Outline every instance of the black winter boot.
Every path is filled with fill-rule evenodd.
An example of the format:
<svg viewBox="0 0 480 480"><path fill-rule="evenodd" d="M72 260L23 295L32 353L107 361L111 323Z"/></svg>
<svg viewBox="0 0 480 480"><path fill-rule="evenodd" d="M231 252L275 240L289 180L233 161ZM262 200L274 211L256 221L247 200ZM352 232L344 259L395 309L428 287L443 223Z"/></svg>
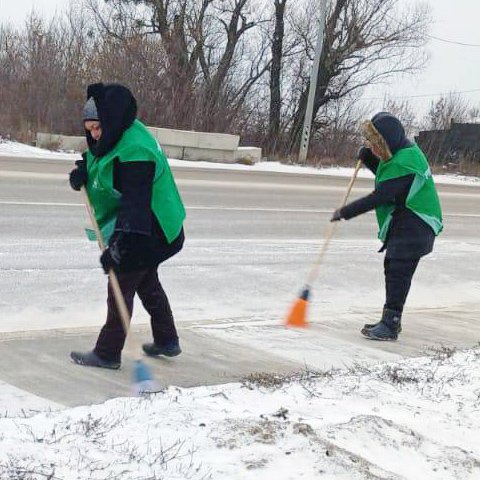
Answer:
<svg viewBox="0 0 480 480"><path fill-rule="evenodd" d="M379 323L369 328L364 328L360 331L364 336L370 339L388 341L396 341L401 330L401 313L397 311L385 308L383 312L382 318Z"/></svg>
<svg viewBox="0 0 480 480"><path fill-rule="evenodd" d="M370 324L365 324L362 329L360 333L364 334L364 331L367 330L371 329L377 326L382 322L380 320L379 322ZM401 333L402 329L401 325L400 323L399 328L397 333ZM383 317L384 313L382 313L382 319ZM384 312L385 312L386 308L384 308Z"/></svg>
<svg viewBox="0 0 480 480"><path fill-rule="evenodd" d="M109 360L103 359L97 355L94 351L82 352L72 351L70 355L73 361L79 365L97 367L111 369L119 369L121 365L120 361Z"/></svg>
<svg viewBox="0 0 480 480"><path fill-rule="evenodd" d="M143 344L142 348L145 353L150 356L158 356L162 355L164 356L171 357L178 356L182 351L179 344L178 340L174 340L162 346L154 343L147 343Z"/></svg>

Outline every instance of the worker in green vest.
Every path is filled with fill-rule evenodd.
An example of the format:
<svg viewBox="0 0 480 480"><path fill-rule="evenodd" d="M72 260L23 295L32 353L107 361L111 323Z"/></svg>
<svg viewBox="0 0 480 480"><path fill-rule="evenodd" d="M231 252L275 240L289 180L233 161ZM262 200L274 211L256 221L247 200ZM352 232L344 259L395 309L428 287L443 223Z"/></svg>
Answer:
<svg viewBox="0 0 480 480"><path fill-rule="evenodd" d="M185 218L185 210L165 155L156 140L136 117L137 111L136 101L130 90L121 85L97 83L89 86L83 116L88 148L70 174L70 184L75 191L85 186L99 227L107 247L100 257L100 262L106 274L113 269L117 276L128 309L131 317L134 295L138 295L151 318L153 342L143 344L143 350L148 355L163 355L171 357L181 354L178 336L168 299L159 280L157 269L160 264L180 251L184 242L183 222ZM109 279L107 303L107 317L93 350L85 352L72 352L71 357L76 364L114 369L121 366L121 353L126 337Z"/></svg>
<svg viewBox="0 0 480 480"><path fill-rule="evenodd" d="M401 317L412 279L421 257L432 251L435 238L443 229L441 206L428 162L420 148L406 137L404 127L396 117L386 112L381 112L363 124L363 132L367 145L361 148L358 156L375 175L375 190L370 194L353 202L334 212L331 221L347 220L366 212L375 209L379 228L379 239L384 243L381 251L385 251L384 267L386 290L386 298L380 322L365 325L360 332L367 338L377 340L396 340L401 330Z"/></svg>

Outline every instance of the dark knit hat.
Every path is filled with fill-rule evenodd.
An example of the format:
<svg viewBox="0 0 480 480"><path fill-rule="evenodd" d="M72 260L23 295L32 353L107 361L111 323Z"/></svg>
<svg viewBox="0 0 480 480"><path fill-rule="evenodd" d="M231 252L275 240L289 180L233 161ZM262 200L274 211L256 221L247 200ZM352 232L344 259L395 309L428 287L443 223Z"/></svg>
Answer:
<svg viewBox="0 0 480 480"><path fill-rule="evenodd" d="M95 121L99 121L99 118L96 105L93 97L90 97L85 104L83 110L83 121L87 121L90 120Z"/></svg>

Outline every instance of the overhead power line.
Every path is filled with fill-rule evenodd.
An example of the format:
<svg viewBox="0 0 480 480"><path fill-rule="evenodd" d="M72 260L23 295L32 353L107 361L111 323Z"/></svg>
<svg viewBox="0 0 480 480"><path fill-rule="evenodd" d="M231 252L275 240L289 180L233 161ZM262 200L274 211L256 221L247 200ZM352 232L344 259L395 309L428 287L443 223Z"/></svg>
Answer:
<svg viewBox="0 0 480 480"><path fill-rule="evenodd" d="M455 40L451 40L440 37L434 35L426 34L426 37L440 42L456 45L469 47L480 48L480 44L476 44L457 41ZM384 15L399 26L397 19L392 16L388 14ZM371 3L370 6L372 6Z"/></svg>
<svg viewBox="0 0 480 480"><path fill-rule="evenodd" d="M395 96L385 95L381 97L364 97L360 100L382 100L386 98L389 99L398 99L421 98L426 98L440 96L446 96L454 94L462 94L469 93L480 92L480 89L474 89L472 90L454 91L434 93L427 94L411 95L405 95Z"/></svg>
<svg viewBox="0 0 480 480"><path fill-rule="evenodd" d="M480 44L475 44L467 43L451 40L446 39L432 35L427 34L427 37L431 39L445 43L469 47L475 47L480 48Z"/></svg>

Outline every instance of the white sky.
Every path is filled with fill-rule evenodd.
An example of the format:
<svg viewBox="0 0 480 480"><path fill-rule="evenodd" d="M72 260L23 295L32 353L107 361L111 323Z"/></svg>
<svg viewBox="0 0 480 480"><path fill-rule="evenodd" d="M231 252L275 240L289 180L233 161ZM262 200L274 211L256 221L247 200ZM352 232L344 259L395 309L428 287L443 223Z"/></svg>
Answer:
<svg viewBox="0 0 480 480"><path fill-rule="evenodd" d="M56 11L60 12L66 9L69 3L69 0L0 0L0 22L4 22L11 21L15 23L21 23L30 12L34 9L36 12L46 16L52 16Z"/></svg>
<svg viewBox="0 0 480 480"><path fill-rule="evenodd" d="M471 93L462 93L463 97L474 105L480 105L480 47L470 47L446 43L431 39L427 47L430 59L425 70L416 76L397 80L383 89L375 88L364 96L377 98L385 93L391 96L413 96L428 95L453 91L460 91L479 90ZM480 0L429 0L423 3L429 4L434 19L429 35L457 42L480 45L480 31L478 27L478 20L480 16ZM426 110L431 101L439 96L423 98L408 98L412 105L420 110ZM408 3L415 3L415 0L408 0Z"/></svg>
<svg viewBox="0 0 480 480"><path fill-rule="evenodd" d="M478 89L479 91L470 93L463 93L464 97L475 105L480 105L480 51L480 47L470 47L457 45L431 40L428 47L431 58L426 70L412 78L396 80L392 86L377 87L367 92L364 96L377 98L387 94L392 97L397 96L428 95L453 91L466 91ZM449 40L480 45L480 29L478 29L478 20L480 16L480 0L425 0L431 7L434 22L431 27L430 35L444 38ZM0 0L0 22L11 20L19 24L33 8L39 13L51 17L56 11L60 12L67 7L69 0ZM429 97L427 98L410 98L412 105L420 111L425 111L432 99L439 97ZM418 0L403 0L407 3L414 3Z"/></svg>

